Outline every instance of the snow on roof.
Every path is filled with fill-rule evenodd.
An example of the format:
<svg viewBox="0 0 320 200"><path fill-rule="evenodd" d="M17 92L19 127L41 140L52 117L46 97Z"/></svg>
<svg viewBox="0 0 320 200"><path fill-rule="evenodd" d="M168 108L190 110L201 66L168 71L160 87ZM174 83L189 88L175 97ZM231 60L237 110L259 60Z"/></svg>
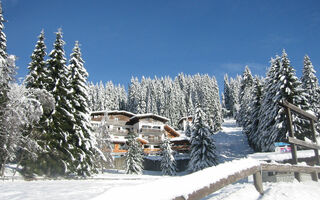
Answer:
<svg viewBox="0 0 320 200"><path fill-rule="evenodd" d="M192 119L194 117L190 115L191 116L183 117L178 121L178 123L179 125L181 121L188 119Z"/></svg>
<svg viewBox="0 0 320 200"><path fill-rule="evenodd" d="M259 153L249 154L248 157L258 160L264 160L280 161L292 159L292 155L291 152L285 153L272 152L269 152L265 153ZM314 157L314 150L300 150L296 152L298 153L297 154L298 158L305 158Z"/></svg>
<svg viewBox="0 0 320 200"><path fill-rule="evenodd" d="M102 110L100 111L93 111L89 114L91 115L96 114L103 114L109 111L105 110Z"/></svg>
<svg viewBox="0 0 320 200"><path fill-rule="evenodd" d="M93 111L92 110L91 115L96 114L106 114L104 113L111 114L123 114L128 115L132 117L133 116L134 116L136 115L132 113L127 111L121 110L114 110L110 111L106 110L103 110L99 111Z"/></svg>
<svg viewBox="0 0 320 200"><path fill-rule="evenodd" d="M138 114L130 118L130 121L137 118L137 119L144 118L156 118L161 120L165 122L169 121L169 119L165 117L161 116L151 113L147 113L145 114Z"/></svg>
<svg viewBox="0 0 320 200"><path fill-rule="evenodd" d="M94 200L111 199L137 199L144 200L150 199L150 195L141 195L148 191L149 194L152 194L152 199L155 200L173 199L179 196L184 196L186 197L193 192L207 186L208 188L212 184L235 173L260 165L260 162L256 160L248 158L248 159L235 160L231 162L228 162L193 173L188 175L177 177L168 177L157 180L151 183L149 182L142 184L132 186L114 187L109 189L100 195L94 198ZM198 183L196 184L189 184L191 183Z"/></svg>
<svg viewBox="0 0 320 200"><path fill-rule="evenodd" d="M115 138L115 137L111 135L111 139L110 140L111 142L120 143L126 143L127 141L128 140L122 137L120 139L119 137Z"/></svg>
<svg viewBox="0 0 320 200"><path fill-rule="evenodd" d="M106 112L109 114L123 114L128 115L132 117L133 116L135 116L135 114L128 111L120 110L114 110Z"/></svg>
<svg viewBox="0 0 320 200"><path fill-rule="evenodd" d="M169 140L173 142L174 141L188 141L191 139L184 134L183 134L178 137L172 138Z"/></svg>

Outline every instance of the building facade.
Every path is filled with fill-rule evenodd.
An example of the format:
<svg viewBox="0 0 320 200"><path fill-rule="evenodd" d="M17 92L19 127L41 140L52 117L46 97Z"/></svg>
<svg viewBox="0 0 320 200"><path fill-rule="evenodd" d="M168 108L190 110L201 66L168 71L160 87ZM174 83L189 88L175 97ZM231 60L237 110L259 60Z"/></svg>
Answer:
<svg viewBox="0 0 320 200"><path fill-rule="evenodd" d="M183 133L177 131L166 123L169 121L167 118L157 115L149 113L150 114L134 114L130 112L124 111L97 111L91 113L91 121L95 131L95 133L100 140L103 140L103 134L109 134L112 145L113 150L112 151L113 155L123 155L127 150L127 140L128 134L134 133L137 137L140 142L145 154L148 155L156 155L160 153L160 147L166 137L170 138L172 145L172 149L178 152L184 153L189 151L189 145L190 147L189 139L185 137ZM103 120L105 120L104 125L107 126L107 133L100 133L97 131Z"/></svg>

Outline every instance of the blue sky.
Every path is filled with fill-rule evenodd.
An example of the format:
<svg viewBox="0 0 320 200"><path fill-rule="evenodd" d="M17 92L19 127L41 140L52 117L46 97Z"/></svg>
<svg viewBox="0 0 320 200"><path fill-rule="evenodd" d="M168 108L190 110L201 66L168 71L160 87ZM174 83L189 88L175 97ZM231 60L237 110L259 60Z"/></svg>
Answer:
<svg viewBox="0 0 320 200"><path fill-rule="evenodd" d="M27 66L30 61L30 57L40 31L44 29L46 37L47 52L51 52L56 30L61 27L63 31L66 44L65 49L68 59L75 41L80 40L85 66L90 75L89 80L94 82L111 80L115 83L127 85L132 76L169 76L173 77L182 71L186 74L193 74L197 73L213 75L217 78L221 90L223 86L223 74L228 73L230 77L242 73L247 64L254 74L264 75L269 64L270 57L281 53L283 48L287 51L292 64L300 76L304 54L308 54L317 71L320 71L320 0L306 0L302 1L286 0L251 1L245 0L150 0L38 0L2 0L5 20L9 21L5 25L5 32L7 36L8 53L18 56L17 65L19 66L18 77L24 77L28 71Z"/></svg>

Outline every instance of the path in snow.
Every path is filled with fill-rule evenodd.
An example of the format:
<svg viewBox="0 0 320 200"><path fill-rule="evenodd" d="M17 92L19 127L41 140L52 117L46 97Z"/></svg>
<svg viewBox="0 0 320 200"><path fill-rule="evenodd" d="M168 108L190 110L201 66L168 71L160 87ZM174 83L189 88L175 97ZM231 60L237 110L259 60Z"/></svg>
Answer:
<svg viewBox="0 0 320 200"><path fill-rule="evenodd" d="M246 136L242 133L242 129L241 127L237 127L236 122L234 119L224 119L224 123L222 125L222 131L221 131L215 135L214 134L214 138L219 157L219 162L221 163L232 160L246 157L249 154L254 153L254 151L248 145Z"/></svg>

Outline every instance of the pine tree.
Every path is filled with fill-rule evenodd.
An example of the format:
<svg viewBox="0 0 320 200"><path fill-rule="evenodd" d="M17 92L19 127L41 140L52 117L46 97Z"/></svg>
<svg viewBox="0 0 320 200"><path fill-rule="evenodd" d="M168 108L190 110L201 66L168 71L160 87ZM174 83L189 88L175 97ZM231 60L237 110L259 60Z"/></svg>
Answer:
<svg viewBox="0 0 320 200"><path fill-rule="evenodd" d="M139 96L140 85L138 80L139 79L131 77L131 82L129 86L128 93L128 106L127 104L128 111L132 112L133 113L138 113L138 109L137 109L139 101L140 101Z"/></svg>
<svg viewBox="0 0 320 200"><path fill-rule="evenodd" d="M238 75L235 79L231 78L230 79L230 84L229 82L230 88L230 104L232 105L232 109L231 107L229 108L233 110L232 111L232 117L236 117L238 111L240 106L239 105L239 95L240 87L242 79L242 77Z"/></svg>
<svg viewBox="0 0 320 200"><path fill-rule="evenodd" d="M161 146L162 157L161 162L161 166L162 174L164 175L168 175L172 176L176 174L177 169L175 160L173 154L173 152L171 148L170 140L166 137L164 140L162 145Z"/></svg>
<svg viewBox="0 0 320 200"><path fill-rule="evenodd" d="M200 107L198 107L196 113L196 114L193 120L192 134L191 137L191 149L189 165L189 169L194 172L209 167L213 166L218 164L217 160L216 149L213 138L211 136L213 133L208 126L204 124L203 117L203 112Z"/></svg>
<svg viewBox="0 0 320 200"><path fill-rule="evenodd" d="M99 126L95 132L98 133L96 137L97 137L97 142L99 150L100 151L96 151L96 161L103 172L104 167L113 167L113 156L110 154L112 153L111 138L108 132L108 130L106 122L106 117L104 117L99 125ZM103 154L103 156L100 155Z"/></svg>
<svg viewBox="0 0 320 200"><path fill-rule="evenodd" d="M66 65L66 60L63 47L65 42L62 39L62 33L60 28L56 34L56 40L54 44L54 48L49 55L50 59L48 61L48 72L45 80L46 84L46 88L53 96L55 100L55 109L49 117L49 121L48 130L44 133L42 138L43 144L43 148L46 152L37 159L37 173L44 174L48 176L59 176L71 173L76 173L74 166L78 158L78 154L75 154L73 150L77 149L76 144L77 141L72 141L71 139L74 132L74 127L76 123L73 113L74 109L70 101L72 92L71 85L68 79L69 71Z"/></svg>
<svg viewBox="0 0 320 200"><path fill-rule="evenodd" d="M225 114L228 118L229 117L233 116L233 103L231 95L231 90L229 82L229 79L227 74L225 74L224 79L224 85L223 102L224 100L223 105L225 110Z"/></svg>
<svg viewBox="0 0 320 200"><path fill-rule="evenodd" d="M248 106L251 101L252 95L253 78L251 74L251 72L248 66L246 66L243 74L242 77L241 86L240 84L239 99L240 109L237 114L237 122L239 125L244 127L247 126L248 116L250 114L249 111L249 106Z"/></svg>
<svg viewBox="0 0 320 200"><path fill-rule="evenodd" d="M88 74L84 66L84 61L82 60L81 53L78 41L76 41L71 56L69 68L70 70L69 79L71 86L71 95L68 95L68 97L72 97L68 100L71 102L73 118L74 118L75 122L73 126L72 135L70 135L70 141L74 147L71 151L75 160L73 164L74 169L71 171L76 171L78 175L89 175L95 170L94 159L94 152L97 151L96 146L96 140L91 131L92 129L90 121L90 114L87 103L88 101L88 93L87 80Z"/></svg>
<svg viewBox="0 0 320 200"><path fill-rule="evenodd" d="M8 96L10 89L10 82L13 81L16 72L15 61L15 57L7 55L6 46L6 36L3 31L4 27L3 22L5 22L2 11L2 6L0 1L0 173L4 173L4 164L8 161L9 157L9 153L7 150L8 140L9 134L6 128L8 122L6 118L6 112L9 108L8 109L8 104L10 100Z"/></svg>
<svg viewBox="0 0 320 200"><path fill-rule="evenodd" d="M130 133L128 139L128 151L125 156L126 160L126 166L125 170L126 174L142 174L143 168L143 158L142 149L140 146L140 145L136 139L136 136L132 133Z"/></svg>
<svg viewBox="0 0 320 200"><path fill-rule="evenodd" d="M26 87L29 88L34 88L43 89L45 88L45 84L44 80L46 76L46 64L45 60L46 52L46 46L44 42L45 37L44 36L44 31L42 30L38 38L40 38L39 39L31 56L31 61L28 68L29 69L29 73L26 78L25 83L26 81Z"/></svg>
<svg viewBox="0 0 320 200"><path fill-rule="evenodd" d="M259 114L261 107L261 103L263 94L261 81L260 81L259 77L255 77L254 81L253 92L253 97L252 101L249 106L250 109L248 110L249 112L248 122L247 126L245 126L243 131L247 136L249 145L255 149L256 151L257 149L255 141L256 141L256 137L259 137L259 133L257 131L259 123Z"/></svg>
<svg viewBox="0 0 320 200"><path fill-rule="evenodd" d="M295 75L295 71L292 67L285 51L283 51L282 57L278 57L271 61L271 66L267 74L266 84L264 88L265 94L262 103L260 113L259 126L257 131L262 135L258 138L257 145L260 151L273 151L275 142L283 141L287 134L287 124L284 109L279 106L278 101L286 100L290 103L294 104L305 110L307 107L303 91L301 88L301 83ZM295 129L298 137L303 137L303 130L308 125L306 121L299 117L294 117Z"/></svg>
<svg viewBox="0 0 320 200"><path fill-rule="evenodd" d="M266 151L270 150L266 148L264 146L264 139L265 135L269 134L271 128L267 128L270 127L274 127L275 122L275 118L277 115L280 108L277 102L276 103L273 99L277 94L277 90L276 86L279 79L280 74L279 76L281 58L278 56L276 56L275 59L271 59L270 63L271 65L266 75L266 78L265 83L263 88L264 94L262 100L261 108L259 112L259 122L258 129L256 132L256 137L253 138L256 147L258 151ZM259 133L259 135L257 138L257 133Z"/></svg>
<svg viewBox="0 0 320 200"><path fill-rule="evenodd" d="M308 106L311 110L317 117L319 122L320 117L320 103L319 105L320 99L320 89L318 80L316 76L316 72L312 63L309 57L307 55L304 57L303 68L303 74L301 78L302 86L302 87L305 91ZM319 133L320 131L319 123L318 123L317 129Z"/></svg>

